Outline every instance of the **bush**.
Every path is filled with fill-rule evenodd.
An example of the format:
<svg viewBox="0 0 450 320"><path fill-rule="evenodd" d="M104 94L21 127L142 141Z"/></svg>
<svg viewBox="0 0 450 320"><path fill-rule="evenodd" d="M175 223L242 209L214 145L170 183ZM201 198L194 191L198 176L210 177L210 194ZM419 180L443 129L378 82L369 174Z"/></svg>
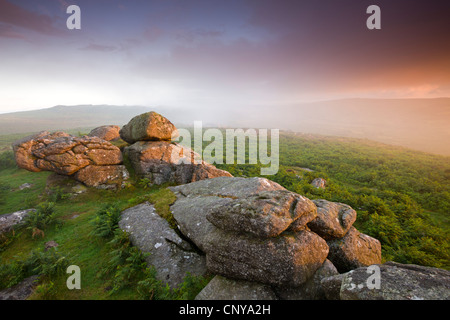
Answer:
<svg viewBox="0 0 450 320"><path fill-rule="evenodd" d="M70 194L65 192L62 188L57 186L57 187L51 187L48 193L48 201L56 203L66 199L70 197Z"/></svg>
<svg viewBox="0 0 450 320"><path fill-rule="evenodd" d="M7 183L0 181L0 204L2 204L4 203L8 192L11 188Z"/></svg>
<svg viewBox="0 0 450 320"><path fill-rule="evenodd" d="M64 256L61 255L54 247L49 250L33 250L30 255L24 259L17 259L10 262L0 264L0 289L8 288L17 284L27 277L38 274L49 280L65 273L67 268L70 264L69 260Z"/></svg>
<svg viewBox="0 0 450 320"><path fill-rule="evenodd" d="M59 253L56 248L49 248L51 249L44 251L45 250L33 251L29 258L27 259L27 263L34 267L33 270L34 273L50 278L60 275L65 273L67 268L70 264L67 258Z"/></svg>
<svg viewBox="0 0 450 320"><path fill-rule="evenodd" d="M35 211L32 212L24 219L28 229L32 231L32 236L33 238L38 235L44 236L44 230L49 226L56 222L56 214L54 208L55 203L51 202L43 202L38 205Z"/></svg>
<svg viewBox="0 0 450 320"><path fill-rule="evenodd" d="M16 164L14 155L13 151L8 151L0 153L0 171L3 170L7 169L16 168Z"/></svg>
<svg viewBox="0 0 450 320"><path fill-rule="evenodd" d="M100 277L111 276L112 278L112 289L109 294L111 294L134 282L135 282L142 278L143 273L146 268L145 255L137 248L132 246L127 233L119 229L114 232L114 237L108 243L109 248L110 246L109 259L104 267L100 271Z"/></svg>
<svg viewBox="0 0 450 320"><path fill-rule="evenodd" d="M95 217L92 221L94 228L93 232L90 234L103 238L111 238L114 234L118 227L118 223L120 219L121 214L121 210L118 204L105 204L101 209L97 211Z"/></svg>

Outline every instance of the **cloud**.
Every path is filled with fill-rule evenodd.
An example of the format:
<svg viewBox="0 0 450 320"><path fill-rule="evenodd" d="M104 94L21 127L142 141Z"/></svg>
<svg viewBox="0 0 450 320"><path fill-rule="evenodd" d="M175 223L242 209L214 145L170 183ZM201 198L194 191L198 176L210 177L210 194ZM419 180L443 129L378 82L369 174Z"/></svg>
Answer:
<svg viewBox="0 0 450 320"><path fill-rule="evenodd" d="M25 35L19 32L15 31L13 27L10 25L4 24L0 24L0 37L10 38L15 39L19 39L26 40L27 38Z"/></svg>
<svg viewBox="0 0 450 320"><path fill-rule="evenodd" d="M90 51L109 52L115 51L117 48L114 46L105 45L97 44L90 43L90 44L86 46L79 49L80 50Z"/></svg>
<svg viewBox="0 0 450 320"><path fill-rule="evenodd" d="M14 32L19 33L16 28L20 28L52 36L59 36L64 34L64 29L55 26L55 22L60 22L61 19L44 14L39 14L12 3L6 0L0 0L0 22L9 25L14 28ZM63 27L65 28L65 23Z"/></svg>
<svg viewBox="0 0 450 320"><path fill-rule="evenodd" d="M198 28L196 29L185 29L179 30L175 32L175 39L185 41L189 43L192 43L196 41L204 41L213 40L218 38L222 36L225 32L217 30L211 30Z"/></svg>

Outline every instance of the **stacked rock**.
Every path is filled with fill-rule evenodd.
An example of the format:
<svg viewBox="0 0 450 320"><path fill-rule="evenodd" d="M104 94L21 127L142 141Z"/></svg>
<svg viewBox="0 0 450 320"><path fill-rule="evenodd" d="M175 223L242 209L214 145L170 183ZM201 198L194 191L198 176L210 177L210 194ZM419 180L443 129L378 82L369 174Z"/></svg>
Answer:
<svg viewBox="0 0 450 320"><path fill-rule="evenodd" d="M122 186L129 176L127 169L122 164L122 155L120 149L108 142L97 137L75 137L63 132L58 132L52 133L45 131L27 137L13 143L13 148L17 165L21 168L34 172L45 171L51 171L61 175L71 176L88 186L109 189L114 189Z"/></svg>
<svg viewBox="0 0 450 320"><path fill-rule="evenodd" d="M289 191L272 181L262 178L238 178L220 177L215 179L201 181L169 188L176 194L177 198L171 209L180 231L206 254L206 266L209 271L223 277L236 280L249 281L271 286L279 297L296 299L303 298L323 298L323 294L315 292L308 288L318 287L321 279L338 273L333 263L340 272L358 267L381 263L381 246L378 240L358 232L352 225L356 218L356 212L345 204L329 202L324 200L312 201L298 194Z"/></svg>
<svg viewBox="0 0 450 320"><path fill-rule="evenodd" d="M178 136L178 132L175 126L167 119L161 115L155 112L149 112L137 116L131 119L120 131L120 137L131 145L125 148L124 152L128 157L137 175L143 178L147 178L154 184L159 185L168 182L180 184L221 176L232 176L227 171L216 169L216 167L201 160L201 156L190 149L179 144L170 141Z"/></svg>

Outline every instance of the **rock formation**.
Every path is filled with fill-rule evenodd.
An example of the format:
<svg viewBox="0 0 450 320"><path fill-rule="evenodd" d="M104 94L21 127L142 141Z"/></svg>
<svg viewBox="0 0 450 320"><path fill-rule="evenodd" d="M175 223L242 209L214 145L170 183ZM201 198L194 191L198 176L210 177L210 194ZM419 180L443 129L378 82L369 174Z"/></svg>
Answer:
<svg viewBox="0 0 450 320"><path fill-rule="evenodd" d="M171 122L162 116L155 112L150 112L138 116L131 119L129 123L122 128L120 132L122 139L132 144L124 149L124 152L129 159L137 175L143 178L147 178L154 184L159 185L168 182L180 184L222 176L231 176L228 172L218 169L214 166L203 161L199 155L190 149L174 142L170 142L171 137L175 137L178 135L177 130Z"/></svg>
<svg viewBox="0 0 450 320"><path fill-rule="evenodd" d="M352 225L356 218L356 212L344 204L321 201L314 202L302 196L287 190L275 182L262 178L217 177L169 188L177 198L170 208L179 231L188 242L179 238L154 211L150 205L143 204L124 211L119 226L130 234L132 242L144 251L151 253L148 263L157 267L164 279L179 279L170 285L176 285L188 269L186 265L186 256L192 254L192 246L203 252L200 256L190 257L189 262L195 262L198 275L207 271L218 276L199 294L198 299L234 299L238 297L269 299L276 297L286 299L324 299L326 295L321 285L321 280L339 274L333 262L338 262L341 269L356 266L367 266L381 262L381 248L377 240L361 234ZM360 245L367 238L370 245ZM341 239L344 245L340 245L333 242ZM338 248L332 250L332 244Z"/></svg>
<svg viewBox="0 0 450 320"><path fill-rule="evenodd" d="M206 254L206 265L210 272L229 278L255 282L273 286L283 296L296 296L292 292L304 291L303 296L323 296L323 293L315 293L305 288L313 286L308 281L318 284L323 277L337 272L331 261L336 258L331 255L327 240L344 238L356 218L356 211L342 204L329 203L325 206L318 208L315 203L306 198L285 189L272 181L262 178L244 178L218 177L218 178L191 183L169 188L178 196L171 209L180 231ZM368 265L381 262L381 246L371 246L369 250L375 251L372 255L348 255L353 263ZM324 230L317 231L322 226ZM336 225L333 220L338 220Z"/></svg>
<svg viewBox="0 0 450 320"><path fill-rule="evenodd" d="M119 227L130 235L130 239L134 245L138 247L142 252L150 254L146 257L147 264L156 268L158 279L168 283L173 289L181 284L187 272L193 275L204 275L206 271L205 257L197 253L189 243L181 238L169 225L167 221L160 217L155 211L154 207L147 203L145 203L128 209L123 212L119 223Z"/></svg>
<svg viewBox="0 0 450 320"><path fill-rule="evenodd" d="M13 148L17 165L21 168L34 172L38 172L43 170L55 172L62 175L71 176L88 186L100 188L114 188L121 187L123 182L128 179L128 172L122 164L122 155L120 149L108 142L97 137L75 137L63 132L48 133L46 130L37 134L26 137L13 143Z"/></svg>
<svg viewBox="0 0 450 320"><path fill-rule="evenodd" d="M106 126L101 126L94 129L87 135L90 137L97 137L106 141L114 141L120 139L120 133L119 135L120 128L119 126L113 125L104 125Z"/></svg>
<svg viewBox="0 0 450 320"><path fill-rule="evenodd" d="M131 144L132 144L138 141L146 141L150 140L159 141L169 141L173 138L177 138L178 134L177 130L173 124L167 119L154 111L139 115L131 119L120 131L120 135L123 140Z"/></svg>

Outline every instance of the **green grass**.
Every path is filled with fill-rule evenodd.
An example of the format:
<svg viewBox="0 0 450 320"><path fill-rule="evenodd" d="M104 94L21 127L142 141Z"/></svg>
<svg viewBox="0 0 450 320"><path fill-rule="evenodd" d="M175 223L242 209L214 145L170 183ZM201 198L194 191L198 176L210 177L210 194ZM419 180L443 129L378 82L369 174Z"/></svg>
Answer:
<svg viewBox="0 0 450 320"><path fill-rule="evenodd" d="M355 226L361 231L377 238L382 242L383 258L403 263L412 263L450 269L449 250L449 185L450 162L448 158L352 139L335 139L327 137L294 137L288 134L280 137L280 170L276 175L267 177L293 191L312 199L320 198L347 203L357 210L358 216ZM44 230L45 237L32 238L31 231L23 228L8 236L11 242L2 248L0 239L0 266L19 259L25 259L33 250L42 249L47 241L54 240L59 244L57 251L81 268L81 290L68 290L65 282L68 276L64 274L51 280L53 287L48 281L33 295L32 299L42 299L50 297L57 299L140 299L135 287L126 287L111 294L110 285L112 279L99 276L100 271L108 265L110 250L107 240L92 235L94 228L92 222L98 210L106 204L116 204L122 210L146 201L153 203L158 214L165 218L174 229L175 224L169 208L175 200L174 194L167 189L167 185L156 187L143 184L130 169L130 186L117 192L90 188L84 193L57 201L55 205L56 218L63 223L52 225ZM51 173L43 172L34 173L8 166L0 167L0 215L32 207L51 198L45 191L47 179ZM235 176L260 176L260 165L217 165L222 169L228 170ZM315 177L324 177L328 182L328 187L324 190L314 188L309 184ZM9 144L21 135L0 136L0 147L8 148ZM21 190L17 188L24 183L32 183L32 188ZM315 171L309 172L299 169L307 167ZM129 168L129 161L125 157L124 164Z"/></svg>
<svg viewBox="0 0 450 320"><path fill-rule="evenodd" d="M52 173L48 172L43 172L31 173L25 170L21 170L14 168L3 170L0 171L0 182L7 191L0 199L0 214L5 214L33 207L42 200L44 196L43 191L45 188L47 177ZM25 183L29 183L33 186L19 191L19 187Z"/></svg>
<svg viewBox="0 0 450 320"><path fill-rule="evenodd" d="M56 241L59 245L57 249L61 254L68 257L72 264L78 265L81 271L82 290L68 290L65 283L67 276L63 275L54 280L54 297L58 299L138 299L137 294L133 288L121 290L113 295L108 294L105 279L99 278L98 274L108 259L109 250L106 244L107 241L91 235L93 229L92 220L99 209L106 203L116 203L123 209L130 205L130 199L135 202L146 195L160 189L159 188L141 189L132 186L124 190L114 191L91 189L85 193L62 200L55 204L56 217L63 223L46 228L44 238L38 237L32 238L30 230L22 228L15 232L14 240L0 253L0 264L5 264L14 260L26 258L32 250L42 248L46 242L51 240ZM33 188L17 191L10 191L1 207L2 212L7 213L30 207L23 201L23 197L35 198L34 203L43 201L48 197L44 191L46 179L50 173L33 173L20 169L0 170L0 179L7 179L13 190L23 183L29 182L34 184ZM43 297L33 296L38 299Z"/></svg>

